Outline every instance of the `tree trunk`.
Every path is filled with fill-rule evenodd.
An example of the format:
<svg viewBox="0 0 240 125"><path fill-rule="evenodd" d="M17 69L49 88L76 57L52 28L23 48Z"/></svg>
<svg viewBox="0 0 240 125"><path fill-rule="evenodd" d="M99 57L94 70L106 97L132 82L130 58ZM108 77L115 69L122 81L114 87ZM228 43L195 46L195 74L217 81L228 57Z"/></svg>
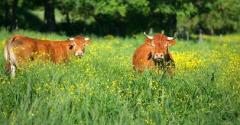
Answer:
<svg viewBox="0 0 240 125"><path fill-rule="evenodd" d="M198 42L203 42L202 31L200 28L199 31Z"/></svg>
<svg viewBox="0 0 240 125"><path fill-rule="evenodd" d="M168 16L168 20L170 28L169 26L168 28L170 29L169 33L170 35L174 35L174 32L175 34L177 27L176 29L177 25L177 15L176 14L172 14Z"/></svg>
<svg viewBox="0 0 240 125"><path fill-rule="evenodd" d="M210 34L213 35L214 35L214 29L212 27L210 30Z"/></svg>
<svg viewBox="0 0 240 125"><path fill-rule="evenodd" d="M17 7L18 3L18 0L14 0L12 6L12 12L11 16L12 14L11 19L11 30L12 30L16 29L14 30L18 29L18 23L17 25L18 20L17 22L17 15L16 17L17 13L18 5Z"/></svg>
<svg viewBox="0 0 240 125"><path fill-rule="evenodd" d="M70 19L69 12L66 12L66 19L68 26L70 23Z"/></svg>
<svg viewBox="0 0 240 125"><path fill-rule="evenodd" d="M47 30L51 31L55 31L56 29L56 24L55 17L54 8L55 10L54 5L54 0L45 0L44 5L44 10L45 8L44 15L45 22L47 29Z"/></svg>
<svg viewBox="0 0 240 125"><path fill-rule="evenodd" d="M190 36L189 38L189 33L190 32L186 31L186 38L188 42L189 40Z"/></svg>
<svg viewBox="0 0 240 125"><path fill-rule="evenodd" d="M6 27L10 25L9 20L10 22L10 7L8 3L6 2L8 1L4 1L4 11L5 9L4 18L4 26Z"/></svg>

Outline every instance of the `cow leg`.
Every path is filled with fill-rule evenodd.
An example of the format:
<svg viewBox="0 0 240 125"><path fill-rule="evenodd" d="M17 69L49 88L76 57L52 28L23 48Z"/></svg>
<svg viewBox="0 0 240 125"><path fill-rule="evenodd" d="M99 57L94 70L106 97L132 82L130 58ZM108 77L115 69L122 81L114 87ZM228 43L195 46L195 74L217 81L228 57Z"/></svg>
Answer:
<svg viewBox="0 0 240 125"><path fill-rule="evenodd" d="M170 78L172 78L174 74L175 68L175 62L172 60L170 60L167 65L167 72Z"/></svg>
<svg viewBox="0 0 240 125"><path fill-rule="evenodd" d="M167 70L168 75L171 79L173 77L174 73L174 69L172 68L170 68L168 69Z"/></svg>
<svg viewBox="0 0 240 125"><path fill-rule="evenodd" d="M166 67L166 71L169 77L172 78L174 74L175 67L175 63L171 54L169 52L166 56L166 65L165 63Z"/></svg>
<svg viewBox="0 0 240 125"><path fill-rule="evenodd" d="M10 73L12 78L15 77L16 73L16 69L17 69L15 65L11 64L10 67Z"/></svg>
<svg viewBox="0 0 240 125"><path fill-rule="evenodd" d="M5 68L4 66L5 70L5 73L8 74L10 73L10 67L11 67L9 62L5 62Z"/></svg>

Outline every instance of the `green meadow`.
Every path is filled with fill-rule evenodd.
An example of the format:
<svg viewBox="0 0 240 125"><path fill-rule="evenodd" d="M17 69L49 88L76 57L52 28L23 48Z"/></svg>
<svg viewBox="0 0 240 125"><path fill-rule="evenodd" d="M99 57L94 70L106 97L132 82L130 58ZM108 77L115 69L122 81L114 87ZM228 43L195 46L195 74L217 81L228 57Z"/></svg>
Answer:
<svg viewBox="0 0 240 125"><path fill-rule="evenodd" d="M213 124L217 125L222 124L227 125L236 124L240 124L240 35L236 34L219 36L204 36L203 42L178 40L176 45L171 47L170 51L173 55L176 65L175 73L173 77L169 78L163 73L156 74L154 71L147 71L142 74L135 72L132 68L132 56L136 48L143 43L145 38L143 34L136 35L123 38L109 35L102 37L88 35L92 40L92 44L86 48L86 55L82 58L72 57L69 62L58 64L54 64L50 62L43 62L37 61L29 63L28 66L18 70L16 77L11 79L5 74L4 69L0 67L0 124L39 125L68 125L72 124L105 125L138 125L145 124L149 125L170 124L185 124L194 125L198 124L202 125ZM43 33L27 31L19 31L14 33L16 33L40 39L64 40L69 37L64 35ZM3 47L5 42L13 33L1 29L0 34L0 64L3 68L4 61L3 54Z"/></svg>

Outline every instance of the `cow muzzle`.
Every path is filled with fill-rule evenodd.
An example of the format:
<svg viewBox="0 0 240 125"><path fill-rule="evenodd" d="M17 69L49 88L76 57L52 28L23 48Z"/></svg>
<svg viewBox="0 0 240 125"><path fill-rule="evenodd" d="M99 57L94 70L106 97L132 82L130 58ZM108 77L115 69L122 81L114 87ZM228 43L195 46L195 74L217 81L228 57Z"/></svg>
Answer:
<svg viewBox="0 0 240 125"><path fill-rule="evenodd" d="M75 51L75 56L80 57L81 57L85 54L84 53L83 51L77 51L76 53Z"/></svg>
<svg viewBox="0 0 240 125"><path fill-rule="evenodd" d="M154 60L159 61L163 61L164 59L164 54L162 53L155 53L153 57Z"/></svg>

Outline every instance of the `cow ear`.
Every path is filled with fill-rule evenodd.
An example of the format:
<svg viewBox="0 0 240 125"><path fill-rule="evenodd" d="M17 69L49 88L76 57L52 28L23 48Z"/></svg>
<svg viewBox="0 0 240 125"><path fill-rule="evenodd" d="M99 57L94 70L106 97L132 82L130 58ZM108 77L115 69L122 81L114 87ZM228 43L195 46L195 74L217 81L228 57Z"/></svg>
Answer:
<svg viewBox="0 0 240 125"><path fill-rule="evenodd" d="M89 45L93 42L89 41L88 41L84 44L87 45Z"/></svg>
<svg viewBox="0 0 240 125"><path fill-rule="evenodd" d="M67 40L73 41L76 39L72 37Z"/></svg>
<svg viewBox="0 0 240 125"><path fill-rule="evenodd" d="M146 43L154 47L155 47L155 44L153 39L146 38L145 43Z"/></svg>
<svg viewBox="0 0 240 125"><path fill-rule="evenodd" d="M90 45L91 43L91 42L90 38L86 37L83 39L85 40L85 44L83 45Z"/></svg>
<svg viewBox="0 0 240 125"><path fill-rule="evenodd" d="M167 45L165 46L172 46L176 44L176 42L175 38L171 37L167 37L167 44L166 42Z"/></svg>
<svg viewBox="0 0 240 125"><path fill-rule="evenodd" d="M85 42L86 41L89 41L91 39L88 37L84 37Z"/></svg>
<svg viewBox="0 0 240 125"><path fill-rule="evenodd" d="M144 42L150 44L151 42L151 40L147 38L146 38Z"/></svg>

